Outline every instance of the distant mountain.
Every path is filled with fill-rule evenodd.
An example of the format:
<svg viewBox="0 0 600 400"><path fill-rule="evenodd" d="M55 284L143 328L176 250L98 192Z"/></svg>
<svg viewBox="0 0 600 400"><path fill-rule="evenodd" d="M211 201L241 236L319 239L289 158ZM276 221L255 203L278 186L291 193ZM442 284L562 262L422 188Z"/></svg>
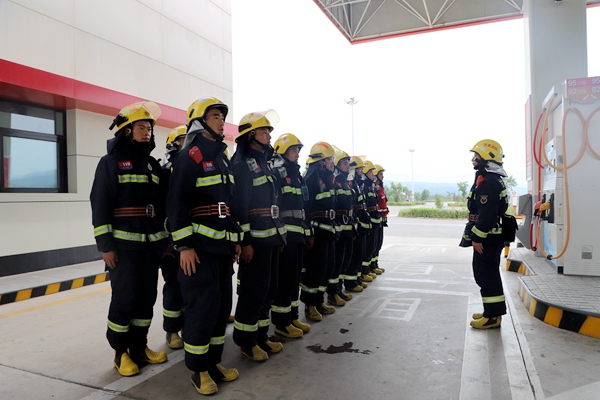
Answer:
<svg viewBox="0 0 600 400"><path fill-rule="evenodd" d="M441 183L419 182L414 182L414 191L419 193L426 189L429 191L432 196L434 196L437 194L445 196L449 193L454 193L459 194L458 187L457 183ZM521 195L527 193L527 187L517 187L514 189L517 193L517 195ZM412 190L412 182L395 182L396 184L399 183L406 187L410 190ZM390 186L392 181L384 181L385 185ZM470 189L471 181L469 183L468 189Z"/></svg>

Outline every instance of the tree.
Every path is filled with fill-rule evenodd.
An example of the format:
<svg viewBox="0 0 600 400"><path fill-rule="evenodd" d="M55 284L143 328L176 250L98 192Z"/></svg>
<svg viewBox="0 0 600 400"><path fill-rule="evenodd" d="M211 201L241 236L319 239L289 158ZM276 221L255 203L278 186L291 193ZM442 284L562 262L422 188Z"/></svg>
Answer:
<svg viewBox="0 0 600 400"><path fill-rule="evenodd" d="M512 189L516 187L518 184L514 177L511 175L512 176L502 178L504 182L507 189L507 193L512 193Z"/></svg>
<svg viewBox="0 0 600 400"><path fill-rule="evenodd" d="M468 186L468 182L467 181L463 181L463 182L457 182L458 190L460 193L462 198L465 198L467 194Z"/></svg>
<svg viewBox="0 0 600 400"><path fill-rule="evenodd" d="M443 207L442 197L438 194L436 194L435 199L435 205L437 209L442 209Z"/></svg>
<svg viewBox="0 0 600 400"><path fill-rule="evenodd" d="M421 192L421 200L423 201L427 201L430 196L430 194L429 190L425 189Z"/></svg>

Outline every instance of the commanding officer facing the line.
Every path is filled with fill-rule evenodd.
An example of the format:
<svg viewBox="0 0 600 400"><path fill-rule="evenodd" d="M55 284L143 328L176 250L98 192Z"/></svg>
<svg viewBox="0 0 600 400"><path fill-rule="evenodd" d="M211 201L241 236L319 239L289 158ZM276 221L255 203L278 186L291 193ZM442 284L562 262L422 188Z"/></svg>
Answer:
<svg viewBox="0 0 600 400"><path fill-rule="evenodd" d="M199 394L208 395L218 391L215 381L232 381L239 377L237 369L224 367L220 365L225 339L225 331L232 304L232 287L233 263L239 256L241 230L231 215L230 206L234 197L233 179L224 152L226 146L223 142L224 125L228 107L215 97L198 99L188 109L188 132L183 148L174 163L167 199L168 222L171 229L174 247L179 252L180 268L178 277L184 302L184 344L186 365L192 372L191 381Z"/></svg>
<svg viewBox="0 0 600 400"><path fill-rule="evenodd" d="M472 265L475 281L480 287L483 305L483 313L475 313L470 324L473 328L484 329L500 327L502 315L506 314L506 305L502 282L499 269L500 257L504 244L500 222L501 217L506 211L508 207L506 188L502 178L508 176L502 167L503 152L502 148L496 141L485 139L478 142L470 151L474 153L471 161L476 171L474 183L468 196L467 206L469 211L469 220L466 225L460 247L473 247L473 258Z"/></svg>
<svg viewBox="0 0 600 400"><path fill-rule="evenodd" d="M239 135L236 139L238 146L232 159L236 188L236 210L244 235L238 273L238 300L235 315L233 340L240 347L243 355L255 361L264 361L268 359L268 353L279 353L283 348L281 343L268 341L268 331L270 324L270 309L277 290L277 272L280 249L285 243L286 231L284 223L279 217L274 180L267 162L272 158L273 150L270 144L272 127L280 120L275 111L270 110L266 112L256 112L245 115L238 124Z"/></svg>
<svg viewBox="0 0 600 400"><path fill-rule="evenodd" d="M122 376L130 376L139 373L138 363L162 363L168 360L166 353L152 351L147 346L147 336L153 314L153 307L156 300L159 260L166 247L167 233L163 229L164 213L164 195L160 189L160 164L149 154L155 146L153 128L162 111L155 102L139 102L127 106L122 109L109 128L118 127L115 137L107 141L107 154L101 158L97 167L90 196L92 211L92 221L98 250L102 252L103 259L109 269L112 292L108 316L107 340L115 352L114 366Z"/></svg>

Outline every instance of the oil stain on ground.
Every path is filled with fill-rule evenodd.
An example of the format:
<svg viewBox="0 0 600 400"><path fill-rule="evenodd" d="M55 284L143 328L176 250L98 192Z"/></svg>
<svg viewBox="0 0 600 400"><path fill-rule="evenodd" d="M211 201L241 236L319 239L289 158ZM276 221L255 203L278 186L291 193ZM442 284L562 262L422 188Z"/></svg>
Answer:
<svg viewBox="0 0 600 400"><path fill-rule="evenodd" d="M353 342L346 342L341 346L337 346L331 345L325 349L319 344L306 347L310 350L316 353L325 353L329 354L346 353L354 353L367 354L371 354L371 350L366 350L352 349Z"/></svg>

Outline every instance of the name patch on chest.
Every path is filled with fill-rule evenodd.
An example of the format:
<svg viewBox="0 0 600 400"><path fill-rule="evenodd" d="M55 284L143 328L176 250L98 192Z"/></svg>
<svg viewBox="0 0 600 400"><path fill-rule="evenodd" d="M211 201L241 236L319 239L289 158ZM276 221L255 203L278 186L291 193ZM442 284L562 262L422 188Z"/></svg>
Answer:
<svg viewBox="0 0 600 400"><path fill-rule="evenodd" d="M119 161L118 164L118 168L121 170L129 170L133 169L133 166L131 161Z"/></svg>
<svg viewBox="0 0 600 400"><path fill-rule="evenodd" d="M213 171L215 170L215 166L213 162L211 161L206 161L208 162L203 162L202 164L204 171L208 172L209 171Z"/></svg>

